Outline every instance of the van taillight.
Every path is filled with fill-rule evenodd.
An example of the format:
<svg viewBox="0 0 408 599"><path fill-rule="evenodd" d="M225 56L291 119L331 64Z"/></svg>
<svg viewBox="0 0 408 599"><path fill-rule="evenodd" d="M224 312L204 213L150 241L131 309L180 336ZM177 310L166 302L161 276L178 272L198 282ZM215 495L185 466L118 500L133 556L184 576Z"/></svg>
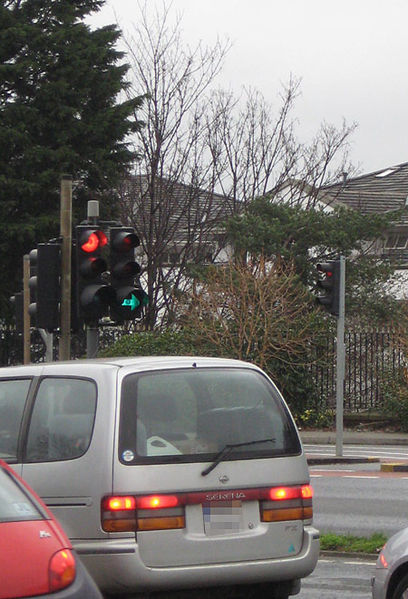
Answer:
<svg viewBox="0 0 408 599"><path fill-rule="evenodd" d="M110 496L102 499L102 513L101 511L102 527L104 531L111 532L121 532L136 531L136 498L133 496Z"/></svg>
<svg viewBox="0 0 408 599"><path fill-rule="evenodd" d="M311 520L313 516L313 509L312 504L313 490L310 484L305 485L288 487L284 486L269 489L268 498L260 503L261 515L261 520L265 522L273 522L291 520Z"/></svg>
<svg viewBox="0 0 408 599"><path fill-rule="evenodd" d="M146 496L114 496L106 497L102 502L102 529L108 532L133 532L149 530L184 528L185 526L184 506L180 505L180 501L177 495L150 495Z"/></svg>
<svg viewBox="0 0 408 599"><path fill-rule="evenodd" d="M120 496L116 497L112 497L108 498L107 506L110 511L121 511L134 510L136 507L136 501L134 496L130 496L123 497Z"/></svg>
<svg viewBox="0 0 408 599"><path fill-rule="evenodd" d="M314 493L310 484L305 485L214 491L203 491L175 494L155 494L139 496L128 495L122 496L107 496L102 501L101 510L102 528L107 532L131 532L185 528L185 506L230 501L259 501L261 521L266 522L272 522L290 520L311 520L313 516L312 499Z"/></svg>
<svg viewBox="0 0 408 599"><path fill-rule="evenodd" d="M152 496L139 497L137 501L138 507L140 509L159 509L173 507L178 506L180 502L178 497L175 495L150 495Z"/></svg>

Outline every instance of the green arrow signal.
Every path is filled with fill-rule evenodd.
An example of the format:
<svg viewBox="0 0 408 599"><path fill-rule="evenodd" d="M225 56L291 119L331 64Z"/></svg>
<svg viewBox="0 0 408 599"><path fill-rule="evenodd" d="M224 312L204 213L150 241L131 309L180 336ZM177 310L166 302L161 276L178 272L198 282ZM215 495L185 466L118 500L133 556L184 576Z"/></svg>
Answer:
<svg viewBox="0 0 408 599"><path fill-rule="evenodd" d="M140 302L134 294L131 294L131 296L129 299L127 298L124 299L121 305L124 306L129 306L132 311L136 309L140 304Z"/></svg>

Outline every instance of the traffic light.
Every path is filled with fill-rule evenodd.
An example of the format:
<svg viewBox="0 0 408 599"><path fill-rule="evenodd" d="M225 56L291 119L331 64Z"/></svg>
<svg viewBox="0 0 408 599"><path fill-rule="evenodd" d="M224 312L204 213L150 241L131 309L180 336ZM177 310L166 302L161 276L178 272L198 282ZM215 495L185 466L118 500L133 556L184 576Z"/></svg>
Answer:
<svg viewBox="0 0 408 599"><path fill-rule="evenodd" d="M108 241L106 234L101 230L88 224L76 225L76 270L75 275L77 316L88 324L96 322L102 317L108 314L110 305L114 298L113 290L106 282L107 263L102 256L102 248L107 245Z"/></svg>
<svg viewBox="0 0 408 599"><path fill-rule="evenodd" d="M30 277L29 281L30 295L29 313L31 317L31 325L37 327L52 331L59 327L60 286L61 268L61 249L59 243L41 243L29 253L30 269Z"/></svg>
<svg viewBox="0 0 408 599"><path fill-rule="evenodd" d="M118 226L110 228L110 278L112 287L115 292L115 300L112 306L112 317L120 321L127 320L131 320L141 316L142 308L148 303L148 296L135 281L140 273L141 269L139 264L135 260L135 247L139 246L139 239L131 227Z"/></svg>
<svg viewBox="0 0 408 599"><path fill-rule="evenodd" d="M317 288L323 291L323 294L319 293L316 299L318 304L322 305L326 311L337 316L339 315L340 291L340 261L338 260L317 264L318 277Z"/></svg>

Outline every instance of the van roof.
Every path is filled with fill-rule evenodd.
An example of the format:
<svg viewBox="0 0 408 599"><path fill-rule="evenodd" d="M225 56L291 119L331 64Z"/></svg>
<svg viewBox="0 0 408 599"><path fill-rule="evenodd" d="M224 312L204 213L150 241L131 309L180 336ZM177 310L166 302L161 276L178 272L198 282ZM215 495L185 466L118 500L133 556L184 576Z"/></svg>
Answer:
<svg viewBox="0 0 408 599"><path fill-rule="evenodd" d="M75 365L75 369L81 368L87 368L97 366L102 368L114 366L118 368L134 366L136 370L150 370L179 367L206 367L210 366L227 367L257 367L247 362L233 359L223 358L192 356L139 356L137 357L125 357L101 358L54 362L44 362L32 364L0 368L0 373L7 376L8 372L14 372L21 369L33 370L45 368L49 371L62 367L65 373L71 364L71 366Z"/></svg>

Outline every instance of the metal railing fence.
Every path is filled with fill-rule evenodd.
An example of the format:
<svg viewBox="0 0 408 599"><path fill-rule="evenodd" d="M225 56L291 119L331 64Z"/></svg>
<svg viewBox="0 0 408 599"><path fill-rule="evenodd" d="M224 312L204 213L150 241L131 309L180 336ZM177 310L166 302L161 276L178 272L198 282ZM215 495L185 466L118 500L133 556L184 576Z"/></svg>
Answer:
<svg viewBox="0 0 408 599"><path fill-rule="evenodd" d="M348 412L357 412L376 409L382 402L382 384L385 376L397 373L406 363L404 354L392 332L360 332L352 331L345 334L346 358L344 397L344 409ZM320 405L330 408L335 408L336 385L335 338L329 338L311 350L315 353L311 372L318 394L321 399ZM21 364L23 360L22 338L11 328L0 328L0 366ZM100 330L99 345L100 349L110 346L128 331L117 328L108 328ZM45 346L38 331L32 331L31 358L33 362L40 362L45 360ZM86 356L86 342L85 333L73 336L71 346L73 359ZM58 358L58 346L56 342L54 358Z"/></svg>

